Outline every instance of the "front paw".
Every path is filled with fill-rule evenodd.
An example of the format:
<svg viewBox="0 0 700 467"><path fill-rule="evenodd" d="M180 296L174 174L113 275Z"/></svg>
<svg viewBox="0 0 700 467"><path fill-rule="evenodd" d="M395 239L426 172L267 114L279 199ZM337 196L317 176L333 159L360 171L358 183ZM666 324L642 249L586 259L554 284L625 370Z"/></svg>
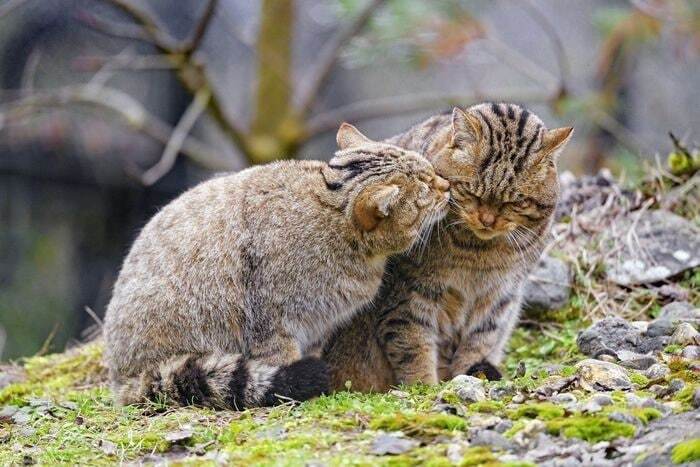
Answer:
<svg viewBox="0 0 700 467"><path fill-rule="evenodd" d="M466 371L466 375L474 376L482 378L483 377L490 381L496 381L502 379L502 375L496 367L486 360L481 361L473 365Z"/></svg>

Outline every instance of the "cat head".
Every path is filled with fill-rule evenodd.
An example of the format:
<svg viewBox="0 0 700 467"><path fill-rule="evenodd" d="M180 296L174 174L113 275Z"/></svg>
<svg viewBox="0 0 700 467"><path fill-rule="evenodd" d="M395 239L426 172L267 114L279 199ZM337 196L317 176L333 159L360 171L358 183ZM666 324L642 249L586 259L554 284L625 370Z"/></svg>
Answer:
<svg viewBox="0 0 700 467"><path fill-rule="evenodd" d="M421 233L446 215L450 195L448 182L436 174L430 162L419 154L393 145L370 140L350 124L343 123L337 134L337 142L340 149L330 161L328 165L332 172L326 179L328 188L346 193L346 214L352 223L373 246L388 253L403 251L409 248Z"/></svg>
<svg viewBox="0 0 700 467"><path fill-rule="evenodd" d="M514 104L487 103L474 106L466 110L455 108L452 113L449 141L433 158L436 171L450 181L455 223L466 225L479 239L488 240L521 228L526 231L549 221L553 213L558 197L559 189L556 165L557 157L571 137L573 131L571 127L547 129L539 118L527 110Z"/></svg>

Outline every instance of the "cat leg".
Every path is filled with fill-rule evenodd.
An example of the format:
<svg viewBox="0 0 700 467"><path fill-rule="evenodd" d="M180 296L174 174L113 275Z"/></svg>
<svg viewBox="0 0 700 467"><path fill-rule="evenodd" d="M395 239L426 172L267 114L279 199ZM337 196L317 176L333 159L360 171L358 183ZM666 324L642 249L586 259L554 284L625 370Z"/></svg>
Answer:
<svg viewBox="0 0 700 467"><path fill-rule="evenodd" d="M378 336L386 358L393 371L397 384L413 384L417 383L434 384L438 383L437 352L433 331L429 324L412 314L410 309L406 306L400 306L387 315L380 323Z"/></svg>
<svg viewBox="0 0 700 467"><path fill-rule="evenodd" d="M452 361L452 377L458 374L479 375L483 374L489 380L501 380L501 374L497 367L503 356L503 350L517 321L520 308L520 295L504 297L493 305L490 311L484 315L478 324L472 324L471 328L462 338L458 346Z"/></svg>

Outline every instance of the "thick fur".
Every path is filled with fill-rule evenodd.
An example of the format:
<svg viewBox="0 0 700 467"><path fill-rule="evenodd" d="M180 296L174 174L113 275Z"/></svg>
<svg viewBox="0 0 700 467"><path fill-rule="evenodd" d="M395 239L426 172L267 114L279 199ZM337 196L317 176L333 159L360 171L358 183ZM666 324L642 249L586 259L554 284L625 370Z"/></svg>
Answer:
<svg viewBox="0 0 700 467"><path fill-rule="evenodd" d="M286 161L253 168L202 183L167 205L146 225L134 243L120 272L105 318L106 361L119 403L131 403L162 398L178 403L237 409L272 404L280 400L305 400L327 390L327 372L324 363L312 358L337 326L350 320L360 307L370 301L379 286L387 256L407 249L421 233L446 212L448 183L436 176L429 162L417 154L388 144L371 142L346 124L338 135L343 147L329 163L310 161Z"/></svg>
<svg viewBox="0 0 700 467"><path fill-rule="evenodd" d="M323 354L331 369L331 387L341 391L350 380L352 389L383 391L396 384L421 382L431 384L468 372L481 372L491 378L499 377L496 367L501 361L504 347L518 319L522 298L522 284L541 253L550 225L559 190L555 159L570 137L571 128L547 130L540 119L525 109L511 104L485 103L465 110L455 109L452 114L438 115L389 140L393 144L422 151L434 165L437 173L451 181L451 213L434 229L425 244L389 259L383 281L377 296L350 325L339 330Z"/></svg>

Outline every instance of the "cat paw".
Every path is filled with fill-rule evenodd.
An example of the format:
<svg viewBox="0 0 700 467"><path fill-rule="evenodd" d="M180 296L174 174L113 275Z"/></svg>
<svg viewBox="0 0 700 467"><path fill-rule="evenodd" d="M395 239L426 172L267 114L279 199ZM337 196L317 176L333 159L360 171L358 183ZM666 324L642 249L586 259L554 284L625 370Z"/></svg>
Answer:
<svg viewBox="0 0 700 467"><path fill-rule="evenodd" d="M467 370L465 374L470 376L483 377L490 381L496 381L502 379L502 374L496 367L486 360L481 361L473 365Z"/></svg>

